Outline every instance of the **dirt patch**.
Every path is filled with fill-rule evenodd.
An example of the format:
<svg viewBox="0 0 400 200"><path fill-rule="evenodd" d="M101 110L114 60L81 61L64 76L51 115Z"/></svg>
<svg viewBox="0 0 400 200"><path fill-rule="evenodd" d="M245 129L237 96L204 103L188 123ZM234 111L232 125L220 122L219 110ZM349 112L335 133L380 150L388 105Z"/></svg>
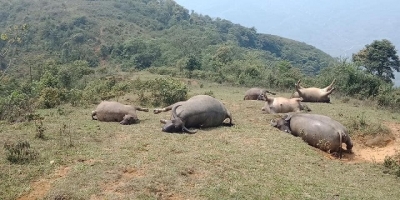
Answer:
<svg viewBox="0 0 400 200"><path fill-rule="evenodd" d="M353 163L364 162L383 163L387 156L394 156L400 152L400 123L390 123L386 122L385 125L391 130L391 134L380 135L372 136L367 136L363 137L361 136L352 138L353 145L353 154L348 153L344 153L343 156L342 161ZM336 159L332 156L328 154L324 156L332 159Z"/></svg>
<svg viewBox="0 0 400 200"><path fill-rule="evenodd" d="M31 189L29 193L18 198L16 199L21 200L41 199L48 193L50 189L53 182L58 179L64 177L69 173L70 167L60 166L51 177L46 179L40 179L36 181L31 184Z"/></svg>
<svg viewBox="0 0 400 200"><path fill-rule="evenodd" d="M103 190L103 192L99 194L93 194L90 199L94 200L97 199L104 199L104 196L110 195L115 196L119 198L123 198L126 191L124 191L124 187L130 180L135 178L144 176L146 174L145 173L143 169L139 169L127 167L128 168L123 168L119 171L117 172L118 174L117 179L113 180L112 182L108 182L106 183L102 186Z"/></svg>
<svg viewBox="0 0 400 200"><path fill-rule="evenodd" d="M21 200L42 199L43 199L50 190L51 189L51 185L57 180L61 178L63 178L67 176L71 168L70 166L61 166L56 169L54 173L52 174L47 178L43 178L38 180L31 183L31 187L30 192L16 199ZM102 160L97 160L91 159L87 160L83 159L79 159L75 162L81 162L87 165L93 166L94 164L98 162L102 162ZM51 164L55 163L51 160Z"/></svg>

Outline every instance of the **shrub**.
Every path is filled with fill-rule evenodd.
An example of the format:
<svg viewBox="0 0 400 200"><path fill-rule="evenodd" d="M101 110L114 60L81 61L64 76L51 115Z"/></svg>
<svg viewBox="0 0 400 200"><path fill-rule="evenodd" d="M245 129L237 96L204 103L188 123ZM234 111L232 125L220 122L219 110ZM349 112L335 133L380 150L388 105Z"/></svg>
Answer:
<svg viewBox="0 0 400 200"><path fill-rule="evenodd" d="M134 84L138 91L139 99L141 102L141 104L150 104L154 106L169 105L177 102L182 101L187 99L188 88L184 83L176 79L168 78L157 78L154 80L144 81L144 82L139 79L136 80Z"/></svg>
<svg viewBox="0 0 400 200"><path fill-rule="evenodd" d="M82 100L83 100L89 103L97 103L101 100L105 100L110 99L117 96L120 96L127 92L131 90L131 86L132 84L131 82L118 80L117 79L116 77L107 77L109 78L105 78L90 82L86 87L82 93Z"/></svg>
<svg viewBox="0 0 400 200"><path fill-rule="evenodd" d="M204 92L204 95L208 95L214 97L215 97L213 91L209 90L209 91Z"/></svg>
<svg viewBox="0 0 400 200"><path fill-rule="evenodd" d="M27 141L20 141L16 143L5 143L4 146L5 151L6 149L6 154L7 160L8 160L13 163L26 163L37 158L38 154L36 151L30 148L30 143Z"/></svg>
<svg viewBox="0 0 400 200"><path fill-rule="evenodd" d="M31 100L28 95L19 91L14 91L9 95L5 98L1 98L0 101L0 120L6 120L10 122L16 121L18 119L25 114L33 112L34 108L32 104Z"/></svg>
<svg viewBox="0 0 400 200"><path fill-rule="evenodd" d="M45 139L45 137L44 132L46 128L43 125L43 123L41 119L37 119L39 120L35 120L35 124L36 130L35 138L44 139Z"/></svg>
<svg viewBox="0 0 400 200"><path fill-rule="evenodd" d="M71 89L68 93L67 98L69 103L73 106L81 106L83 103L83 91L81 90L75 89Z"/></svg>
<svg viewBox="0 0 400 200"><path fill-rule="evenodd" d="M381 86L379 90L379 94L376 99L379 106L391 108L394 110L397 110L400 106L400 90L398 89L394 89L390 86Z"/></svg>
<svg viewBox="0 0 400 200"><path fill-rule="evenodd" d="M66 91L62 89L53 88L49 87L45 87L40 93L40 95L37 103L39 108L53 108L59 105L65 100L66 100Z"/></svg>
<svg viewBox="0 0 400 200"><path fill-rule="evenodd" d="M385 157L383 165L389 170L385 172L396 175L398 177L400 177L400 154L397 155L393 156L387 156Z"/></svg>

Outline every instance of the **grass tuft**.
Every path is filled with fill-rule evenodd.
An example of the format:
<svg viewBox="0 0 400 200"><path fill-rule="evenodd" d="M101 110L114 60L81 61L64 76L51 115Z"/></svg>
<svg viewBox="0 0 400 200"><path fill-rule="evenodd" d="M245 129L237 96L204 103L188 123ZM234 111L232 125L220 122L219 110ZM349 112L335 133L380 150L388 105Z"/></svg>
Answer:
<svg viewBox="0 0 400 200"><path fill-rule="evenodd" d="M12 143L5 143L4 145L4 149L5 149L7 153L6 154L7 160L13 163L23 164L28 163L33 160L37 158L38 154L34 149L31 149L30 144L28 141L18 141L20 142Z"/></svg>
<svg viewBox="0 0 400 200"><path fill-rule="evenodd" d="M398 154L394 156L387 156L384 161L383 166L387 168L388 169L384 171L384 173L388 173L396 175L398 177L400 177L400 154Z"/></svg>

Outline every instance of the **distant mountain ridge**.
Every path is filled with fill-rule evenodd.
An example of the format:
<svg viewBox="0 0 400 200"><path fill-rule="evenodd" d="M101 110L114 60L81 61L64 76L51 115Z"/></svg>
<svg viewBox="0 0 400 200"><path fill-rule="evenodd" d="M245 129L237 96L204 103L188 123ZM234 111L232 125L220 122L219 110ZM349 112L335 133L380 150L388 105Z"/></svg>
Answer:
<svg viewBox="0 0 400 200"><path fill-rule="evenodd" d="M395 0L383 0L379 1L367 0L361 2L357 1L340 0L334 1L324 0L320 1L302 0L297 1L285 0L270 0L266 1L250 0L240 0L236 1L222 0L217 1L205 0L201 1L183 0L175 0L181 5L196 12L213 17L219 17L249 27L255 27L259 33L263 33L277 35L310 44L335 57L349 57L363 48L366 44L370 44L374 40L388 39L394 44L399 52L400 46L400 38L398 34L400 26L400 3ZM396 73L399 79L396 79L396 85L400 85L400 74Z"/></svg>
<svg viewBox="0 0 400 200"><path fill-rule="evenodd" d="M338 57L340 56L345 57L349 56L374 40L387 39L391 41L396 47L400 47L400 37L397 36L400 15L400 4L396 1L392 0L374 1L365 1L361 2L340 0L335 2L329 1L306 1L302 0L298 1L264 1L262 2L254 0L232 1L223 0L212 2L206 1L175 0L181 5L196 12L214 17L219 17L249 27L255 27L260 33L273 34L303 42L315 46L333 56Z"/></svg>

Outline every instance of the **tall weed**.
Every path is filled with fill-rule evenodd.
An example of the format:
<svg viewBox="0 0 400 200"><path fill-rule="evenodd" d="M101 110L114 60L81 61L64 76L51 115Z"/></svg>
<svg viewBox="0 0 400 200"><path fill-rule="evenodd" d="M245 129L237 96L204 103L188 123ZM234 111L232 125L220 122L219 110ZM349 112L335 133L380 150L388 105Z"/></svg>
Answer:
<svg viewBox="0 0 400 200"><path fill-rule="evenodd" d="M27 141L19 141L15 143L13 142L6 142L4 145L4 149L6 150L6 154L7 160L8 160L13 163L17 163L22 164L30 162L32 160L36 159L38 155L37 151L31 148L30 143Z"/></svg>
<svg viewBox="0 0 400 200"><path fill-rule="evenodd" d="M384 161L383 166L387 168L387 171L384 171L384 172L396 175L398 177L400 177L400 154L398 154L394 156L387 156Z"/></svg>

